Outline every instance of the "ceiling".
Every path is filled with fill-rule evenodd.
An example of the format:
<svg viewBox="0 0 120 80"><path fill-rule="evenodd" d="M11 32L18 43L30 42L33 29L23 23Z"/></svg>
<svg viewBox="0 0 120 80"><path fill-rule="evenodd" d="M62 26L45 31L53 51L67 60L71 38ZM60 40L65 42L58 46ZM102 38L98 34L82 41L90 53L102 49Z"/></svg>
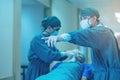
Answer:
<svg viewBox="0 0 120 80"><path fill-rule="evenodd" d="M67 0L76 6L81 9L87 7L91 7L96 8L99 12L101 16L100 18L101 22L110 28L115 32L120 32L120 23L118 23L116 18L114 14L116 13L114 12L120 12L120 0Z"/></svg>
<svg viewBox="0 0 120 80"><path fill-rule="evenodd" d="M91 6L99 7L102 7L102 5L105 6L116 6L116 4L119 5L120 0L67 0L73 3L79 7L83 7L81 8ZM95 6L96 5L98 6Z"/></svg>
<svg viewBox="0 0 120 80"><path fill-rule="evenodd" d="M35 1L33 0L22 0L22 5L31 5L35 4Z"/></svg>
<svg viewBox="0 0 120 80"><path fill-rule="evenodd" d="M120 32L120 23L117 22L117 19L114 14L116 13L114 12L120 12L120 0L66 0L68 1L77 7L81 9L87 7L91 7L96 8L99 12L101 16L100 17L101 22L110 28L115 32ZM35 0L22 0L22 4L28 5L35 4Z"/></svg>

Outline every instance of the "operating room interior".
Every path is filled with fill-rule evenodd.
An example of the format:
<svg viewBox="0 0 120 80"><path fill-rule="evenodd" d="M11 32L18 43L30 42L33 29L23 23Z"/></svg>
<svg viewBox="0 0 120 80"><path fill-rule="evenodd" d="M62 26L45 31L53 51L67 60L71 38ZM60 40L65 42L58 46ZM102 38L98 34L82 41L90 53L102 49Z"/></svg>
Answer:
<svg viewBox="0 0 120 80"><path fill-rule="evenodd" d="M56 16L61 20L62 26L60 30L59 34L79 29L81 29L79 22L80 21L79 16L80 13L82 8L88 7L92 7L96 8L99 12L101 16L100 17L101 22L107 27L108 27L113 30L114 34L115 35L118 42L119 47L120 49L120 4L119 6L120 0L0 0L0 22L1 20L0 27L1 27L0 32L1 39L0 44L0 55L1 53L0 60L0 80L25 80L25 73L27 69L28 63L28 57L27 59L30 43L33 37L41 32L40 28L41 24L40 24L43 18L51 15ZM91 58L90 49L85 47L79 46L69 43L62 42L57 44L57 48L61 51L64 51L74 49L78 49L85 55L86 59L86 63L92 63Z"/></svg>

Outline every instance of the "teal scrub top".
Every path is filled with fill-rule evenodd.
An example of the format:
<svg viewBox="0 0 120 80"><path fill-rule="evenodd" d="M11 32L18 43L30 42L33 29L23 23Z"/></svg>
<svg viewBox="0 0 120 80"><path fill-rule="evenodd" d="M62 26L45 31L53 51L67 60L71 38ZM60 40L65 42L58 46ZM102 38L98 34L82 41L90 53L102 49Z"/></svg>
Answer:
<svg viewBox="0 0 120 80"><path fill-rule="evenodd" d="M48 37L45 35L42 34L35 36L31 42L30 47L28 58L29 59L29 63L26 75L26 80L34 80L38 77L42 75L47 74L49 71L50 63L55 60L58 60L56 61L60 60L60 61L65 59L66 58L68 57L66 56L61 54L59 50L57 48L53 47L54 48L48 47L48 46L43 39L40 38L44 37Z"/></svg>
<svg viewBox="0 0 120 80"><path fill-rule="evenodd" d="M71 39L70 42L78 45L86 47L90 47L92 50L92 54L91 52L92 57L92 61L94 76L94 80L120 80L120 53L116 39L113 33L110 29L103 26L104 25L100 25L92 28L88 28L81 30L74 31L69 33L71 35Z"/></svg>

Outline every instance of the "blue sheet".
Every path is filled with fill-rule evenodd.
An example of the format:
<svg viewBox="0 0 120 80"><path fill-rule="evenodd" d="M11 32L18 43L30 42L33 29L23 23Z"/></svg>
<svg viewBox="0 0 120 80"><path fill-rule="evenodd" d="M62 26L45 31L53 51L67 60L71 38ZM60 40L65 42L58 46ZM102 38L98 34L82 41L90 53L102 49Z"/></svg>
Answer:
<svg viewBox="0 0 120 80"><path fill-rule="evenodd" d="M56 69L52 70L51 72L45 75L41 76L35 80L80 80L80 79L82 75L83 66L82 65L80 62L63 62L63 63L59 65Z"/></svg>

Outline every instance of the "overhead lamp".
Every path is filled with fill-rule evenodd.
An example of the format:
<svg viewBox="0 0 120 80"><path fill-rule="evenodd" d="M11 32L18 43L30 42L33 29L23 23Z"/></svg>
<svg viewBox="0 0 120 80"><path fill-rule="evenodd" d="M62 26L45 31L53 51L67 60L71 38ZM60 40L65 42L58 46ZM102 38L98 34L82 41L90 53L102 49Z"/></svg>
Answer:
<svg viewBox="0 0 120 80"><path fill-rule="evenodd" d="M119 37L120 39L120 32L115 32L114 34L117 39Z"/></svg>
<svg viewBox="0 0 120 80"><path fill-rule="evenodd" d="M115 15L116 19L117 17L117 22L120 23L120 12L116 12Z"/></svg>
<svg viewBox="0 0 120 80"><path fill-rule="evenodd" d="M117 20L120 24L120 18L119 18Z"/></svg>
<svg viewBox="0 0 120 80"><path fill-rule="evenodd" d="M120 18L120 12L116 12L115 14L116 18Z"/></svg>

